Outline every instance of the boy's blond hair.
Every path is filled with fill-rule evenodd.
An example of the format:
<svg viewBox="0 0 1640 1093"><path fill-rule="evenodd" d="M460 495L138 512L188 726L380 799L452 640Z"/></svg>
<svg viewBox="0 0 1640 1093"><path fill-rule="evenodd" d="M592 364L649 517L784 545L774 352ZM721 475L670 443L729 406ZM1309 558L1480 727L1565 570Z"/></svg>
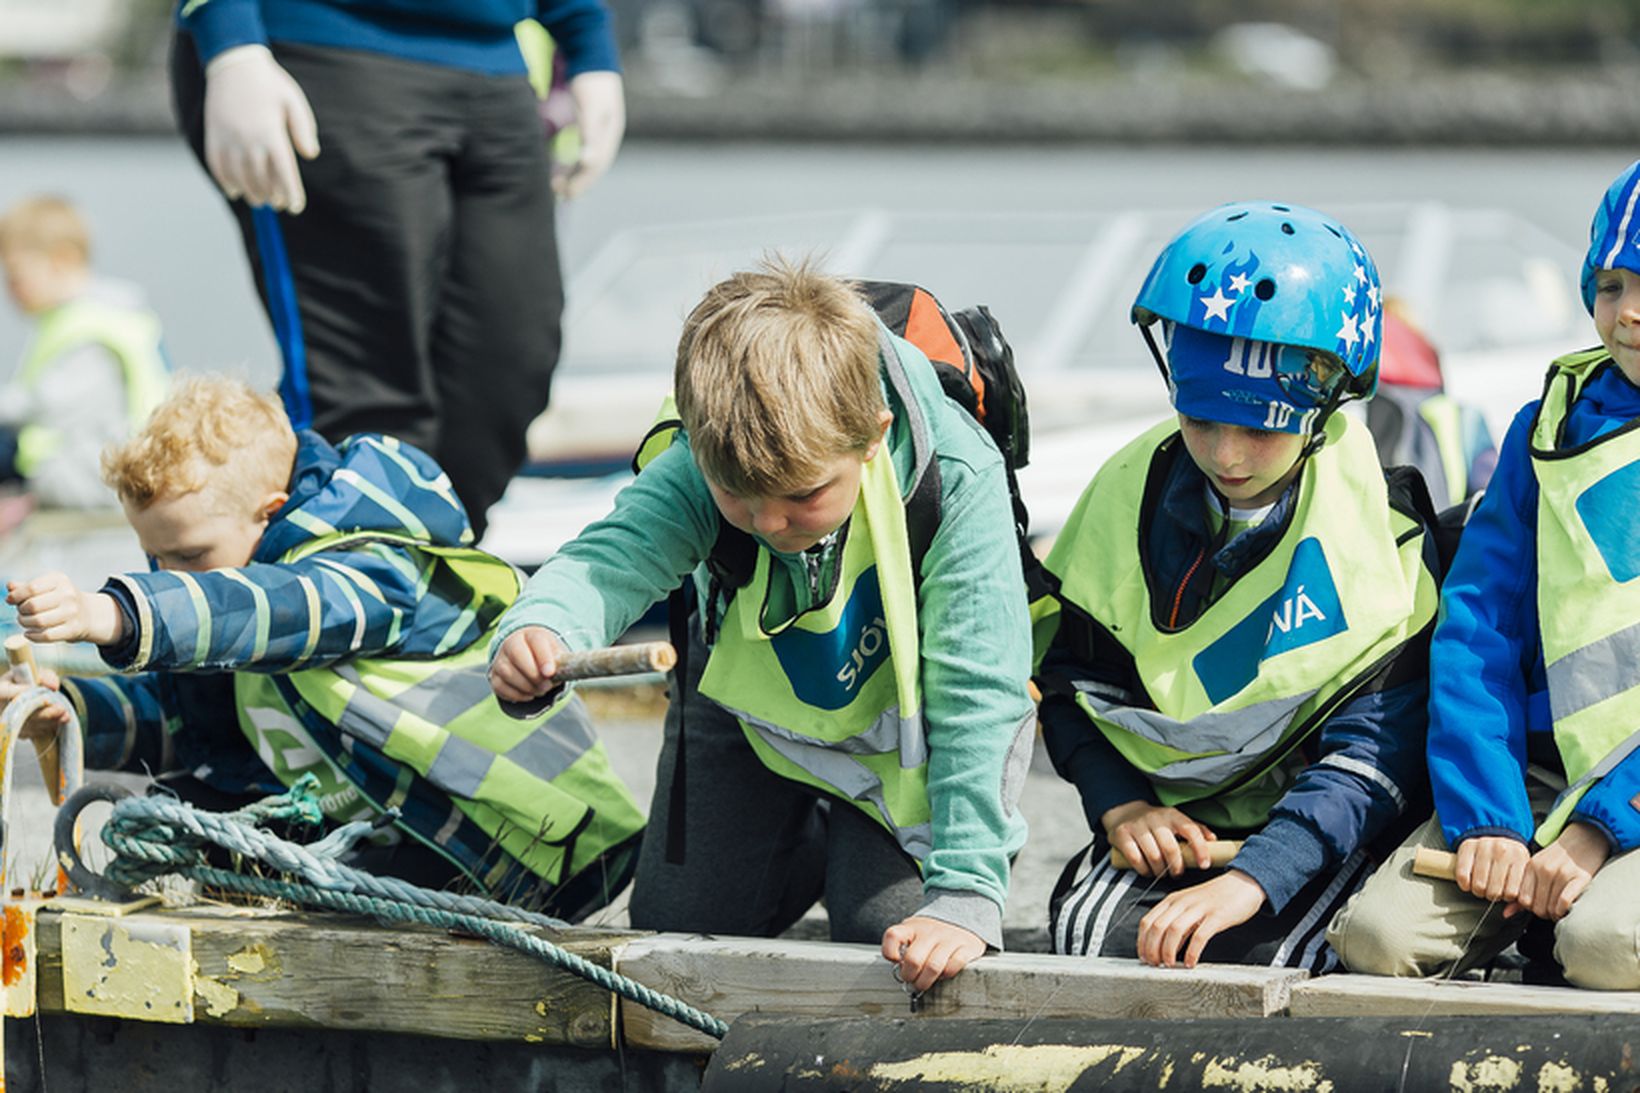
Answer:
<svg viewBox="0 0 1640 1093"><path fill-rule="evenodd" d="M225 508L255 505L271 491L286 489L294 466L297 441L283 406L276 396L256 391L240 380L222 376L198 376L179 381L171 395L154 411L144 428L127 442L109 448L102 457L103 479L123 501L143 510L156 499L175 497L209 489Z"/></svg>
<svg viewBox="0 0 1640 1093"><path fill-rule="evenodd" d="M816 484L839 455L862 451L881 435L880 415L886 408L878 375L878 323L868 304L848 282L820 271L810 261L793 262L777 257L765 260L757 270L739 272L711 288L686 319L677 352L674 387L678 409L699 468L715 484L740 496L779 496Z"/></svg>
<svg viewBox="0 0 1640 1093"><path fill-rule="evenodd" d="M26 199L14 205L0 216L0 253L30 252L44 254L73 254L83 263L88 262L90 255L90 235L85 222L73 205L65 199L54 195L42 195Z"/></svg>

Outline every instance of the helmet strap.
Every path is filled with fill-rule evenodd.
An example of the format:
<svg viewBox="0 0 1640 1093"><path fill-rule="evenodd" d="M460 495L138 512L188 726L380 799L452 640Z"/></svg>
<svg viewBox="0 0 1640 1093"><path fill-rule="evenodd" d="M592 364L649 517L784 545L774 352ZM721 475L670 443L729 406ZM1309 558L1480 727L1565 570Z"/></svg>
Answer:
<svg viewBox="0 0 1640 1093"><path fill-rule="evenodd" d="M1151 324L1145 324L1140 326L1141 333L1164 380L1171 386L1171 376L1164 355L1158 346L1151 330Z"/></svg>
<svg viewBox="0 0 1640 1093"><path fill-rule="evenodd" d="M1314 454L1325 442L1324 431L1326 424L1333 414L1346 399L1345 390L1348 384L1340 383L1332 392L1316 417L1311 427L1311 432L1300 458L1305 459Z"/></svg>

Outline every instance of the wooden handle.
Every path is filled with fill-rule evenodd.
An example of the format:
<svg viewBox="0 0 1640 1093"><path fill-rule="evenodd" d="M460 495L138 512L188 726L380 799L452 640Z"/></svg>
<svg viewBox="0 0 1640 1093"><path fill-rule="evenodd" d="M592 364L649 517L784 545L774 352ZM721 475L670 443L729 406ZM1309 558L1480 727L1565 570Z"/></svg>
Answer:
<svg viewBox="0 0 1640 1093"><path fill-rule="evenodd" d="M13 634L3 641L13 681L27 686L39 683L40 673L31 642L23 635ZM63 798L62 769L56 740L36 740L34 742L36 758L41 772L44 785L53 804L61 804Z"/></svg>
<svg viewBox="0 0 1640 1093"><path fill-rule="evenodd" d="M31 641L19 633L5 637L4 644L7 658L11 667L13 679L26 685L35 683L40 676Z"/></svg>
<svg viewBox="0 0 1640 1093"><path fill-rule="evenodd" d="M1225 866L1240 852L1242 845L1241 840L1219 840L1209 844L1210 868L1220 868ZM1129 869L1133 867L1121 852L1113 848L1110 853L1110 863L1114 869ZM1200 868L1194 855L1190 853L1188 845L1181 842L1186 869L1195 869Z"/></svg>
<svg viewBox="0 0 1640 1093"><path fill-rule="evenodd" d="M1411 872L1415 875L1450 881L1455 880L1455 853L1448 851L1444 851L1426 847L1416 848Z"/></svg>
<svg viewBox="0 0 1640 1093"><path fill-rule="evenodd" d="M554 678L561 681L570 681L667 671L676 664L676 652L668 642L648 642L614 646L580 653L569 653L560 659Z"/></svg>

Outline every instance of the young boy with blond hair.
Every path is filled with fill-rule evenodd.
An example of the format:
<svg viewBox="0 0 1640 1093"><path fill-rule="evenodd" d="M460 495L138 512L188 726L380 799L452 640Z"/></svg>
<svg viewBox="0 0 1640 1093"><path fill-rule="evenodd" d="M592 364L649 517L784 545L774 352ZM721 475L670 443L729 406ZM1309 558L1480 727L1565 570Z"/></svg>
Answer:
<svg viewBox="0 0 1640 1093"><path fill-rule="evenodd" d="M208 807L232 807L315 774L325 817L339 823L401 811L385 843L363 850L360 865L435 886L453 883L573 919L607 903L630 876L644 820L613 771L581 704L572 698L523 723L502 714L484 678L489 635L522 584L511 565L471 547L472 532L447 477L426 455L389 437L360 434L335 448L312 431L293 432L278 400L231 379L194 378L181 385L136 437L105 455L105 471L154 570L111 577L98 592L84 592L58 573L7 586L25 634L35 641L90 641L122 675L63 681L83 725L88 766L158 773L184 797Z"/></svg>
<svg viewBox="0 0 1640 1093"><path fill-rule="evenodd" d="M635 927L766 936L782 932L823 894L834 940L878 941L907 984L922 990L1000 944L1010 859L1026 835L1017 807L1035 725L1028 691L1029 623L1002 456L975 420L945 396L928 358L885 328L853 285L808 266L776 261L713 286L685 321L675 364L676 421L646 442L643 469L607 518L590 526L544 565L502 622L490 672L498 696L525 705L557 694L556 663L563 653L609 642L687 577L696 601L674 683L650 824L630 905ZM908 521L907 500L923 489L939 499L937 528Z"/></svg>
<svg viewBox="0 0 1640 1093"><path fill-rule="evenodd" d="M22 479L41 505L76 508L107 506L114 502L98 473L98 457L105 446L131 436L164 395L168 371L161 346L160 325L134 285L94 277L90 265L90 234L82 218L70 203L53 195L26 199L0 215L0 261L12 301L34 321L35 329L13 379L0 392L0 479Z"/></svg>
<svg viewBox="0 0 1640 1093"><path fill-rule="evenodd" d="M1541 397L1515 415L1486 493L1470 517L1443 591L1441 621L1432 639L1429 765L1436 814L1412 835L1332 923L1329 938L1349 970L1407 976L1448 974L1484 964L1518 938L1530 979L1603 989L1640 990L1640 700L1640 565L1640 264L1635 208L1640 202L1640 161L1616 178L1595 213L1582 273L1583 298L1601 345L1553 361ZM1410 866L1420 848L1455 851L1455 883L1411 874Z"/></svg>

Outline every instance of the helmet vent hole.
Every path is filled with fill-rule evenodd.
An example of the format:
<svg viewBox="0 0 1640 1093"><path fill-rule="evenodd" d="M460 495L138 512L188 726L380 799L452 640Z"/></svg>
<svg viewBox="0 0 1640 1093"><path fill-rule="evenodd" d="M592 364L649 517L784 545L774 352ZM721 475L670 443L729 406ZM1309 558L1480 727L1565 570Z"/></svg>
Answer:
<svg viewBox="0 0 1640 1093"><path fill-rule="evenodd" d="M1227 222L1233 222L1241 219L1247 216L1248 212L1244 210L1235 213L1227 217Z"/></svg>
<svg viewBox="0 0 1640 1093"><path fill-rule="evenodd" d="M1325 225L1326 229L1327 230L1336 237L1342 239L1343 237L1339 230L1331 225Z"/></svg>
<svg viewBox="0 0 1640 1093"><path fill-rule="evenodd" d="M1284 234L1291 235L1295 234L1295 230L1291 223L1283 222L1281 226L1281 229Z"/></svg>
<svg viewBox="0 0 1640 1093"><path fill-rule="evenodd" d="M1191 285L1199 284L1205 276L1206 272L1206 266L1201 263L1197 263L1187 272L1187 280Z"/></svg>
<svg viewBox="0 0 1640 1093"><path fill-rule="evenodd" d="M1254 294L1258 299L1266 301L1270 299L1275 295L1276 289L1275 282L1271 279L1265 278L1258 281L1254 286Z"/></svg>
<svg viewBox="0 0 1640 1093"><path fill-rule="evenodd" d="M1271 208L1276 211L1283 212L1291 212L1290 207L1283 205L1272 205Z"/></svg>

